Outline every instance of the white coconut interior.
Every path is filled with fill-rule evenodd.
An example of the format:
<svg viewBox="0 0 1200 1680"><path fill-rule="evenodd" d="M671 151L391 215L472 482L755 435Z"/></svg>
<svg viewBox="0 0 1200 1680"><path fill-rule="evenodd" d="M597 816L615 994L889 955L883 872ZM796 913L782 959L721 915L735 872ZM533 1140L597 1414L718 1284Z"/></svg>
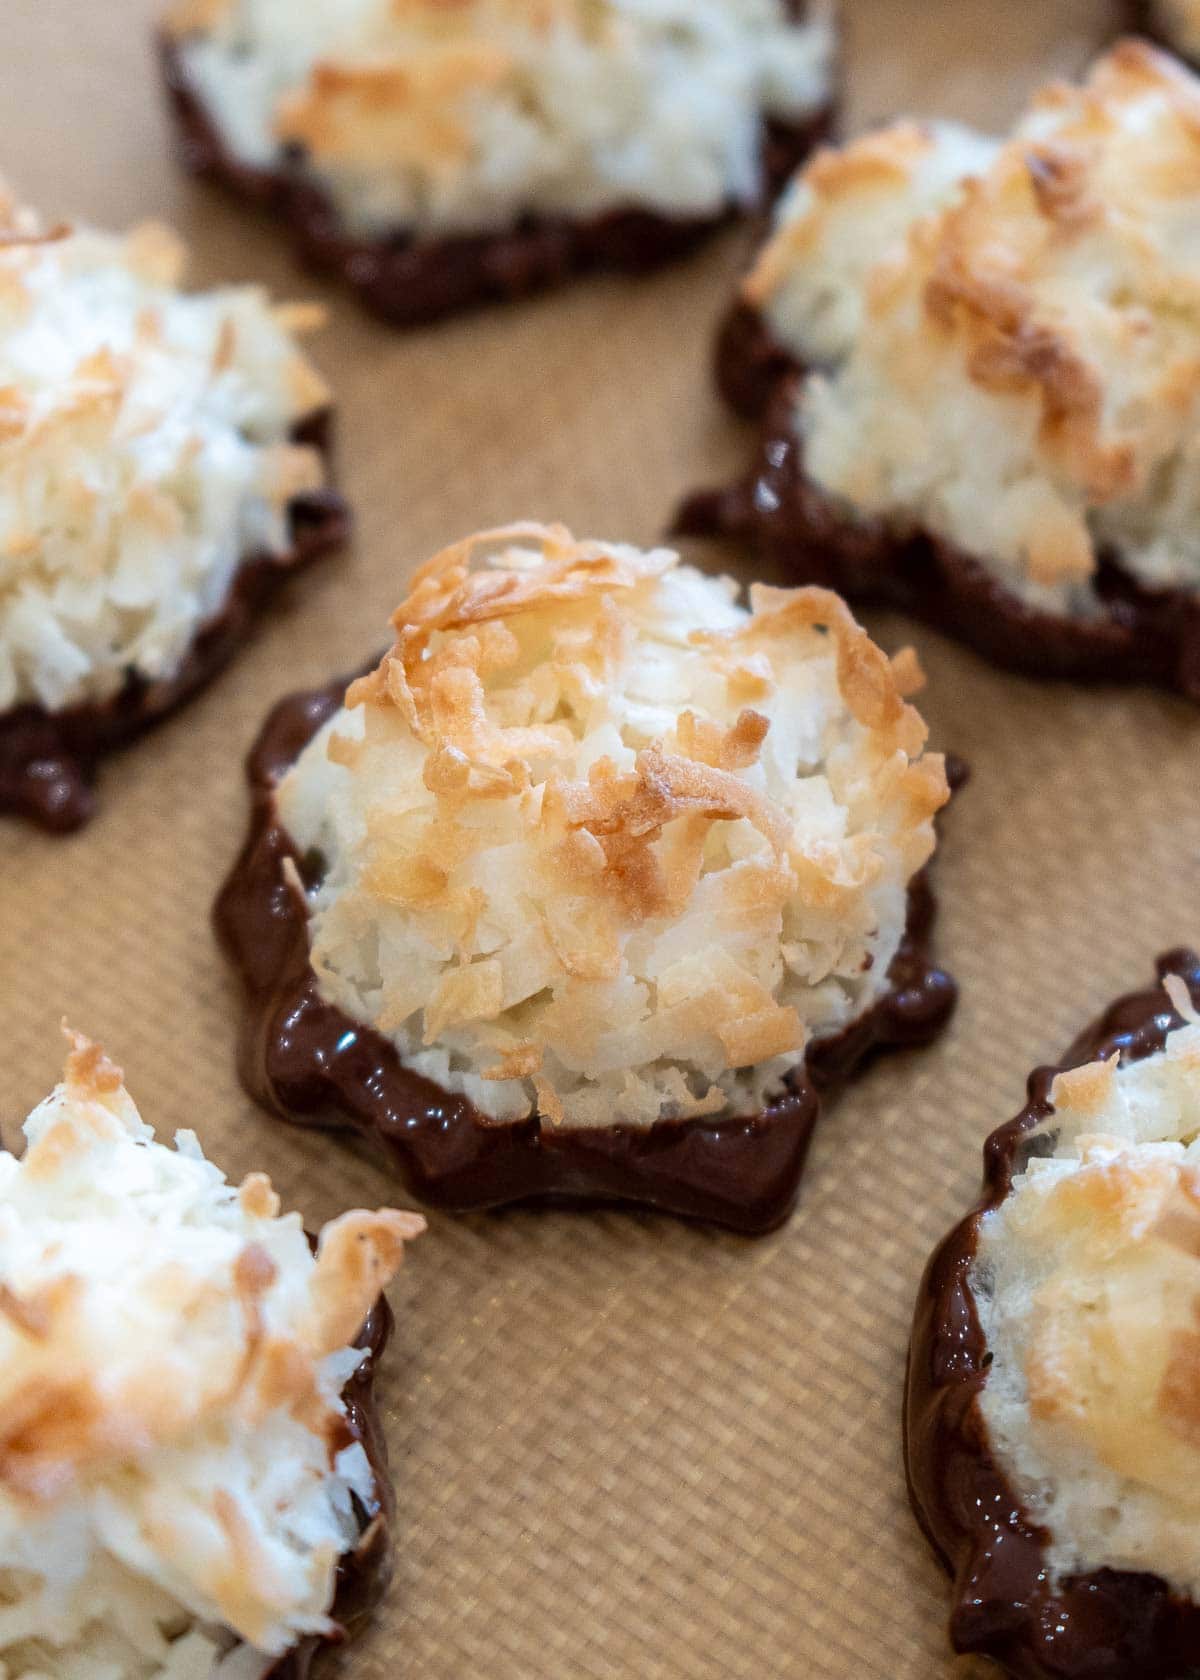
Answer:
<svg viewBox="0 0 1200 1680"><path fill-rule="evenodd" d="M327 401L326 389L299 352L291 329L305 313L273 309L259 288L242 287L186 295L179 288L183 250L165 230L146 227L124 239L84 230L46 237L26 214L0 198L0 713L29 702L51 710L108 699L133 673L150 682L173 674L202 624L220 610L241 561L254 554L283 555L291 546L287 506L292 497L325 482L320 455L289 441L293 426Z"/></svg>
<svg viewBox="0 0 1200 1680"><path fill-rule="evenodd" d="M779 225L747 287L786 345L817 369L804 383L796 415L809 474L855 517L881 518L900 531L928 530L982 561L1025 603L1057 613L1096 614L1096 568L1107 550L1148 587L1200 587L1200 260L1200 210L1193 185L1200 162L1200 83L1182 65L1140 43L1125 42L1095 64L1082 86L1052 85L1037 98L1001 146L944 126L920 130L903 123L815 161L784 202Z"/></svg>
<svg viewBox="0 0 1200 1680"><path fill-rule="evenodd" d="M751 203L760 192L763 118L801 120L825 105L831 93L833 36L828 7L819 5L803 26L791 20L784 0L468 0L450 7L435 0L338 0L183 0L170 11L189 78L235 157L258 168L276 165L289 141L303 145L307 166L331 196L344 223L367 235L401 227L423 235L504 228L525 214L581 216L631 204L681 216L713 215L728 203Z"/></svg>
<svg viewBox="0 0 1200 1680"><path fill-rule="evenodd" d="M309 899L312 960L324 997L389 1036L407 1063L499 1121L538 1111L554 1123L650 1125L660 1118L759 1110L802 1058L808 1037L838 1032L878 998L905 926L907 885L934 850L933 814L947 796L942 758L922 755L924 725L899 692L900 675L828 592L754 590L747 610L730 581L707 578L666 552L576 541L560 528L526 526L475 538L428 562L395 617L397 646L306 748L277 791L280 817L301 852L316 848L327 868Z"/></svg>
<svg viewBox="0 0 1200 1680"><path fill-rule="evenodd" d="M983 1218L971 1284L992 1361L980 1401L993 1447L1032 1517L1051 1533L1050 1564L1055 1577L1106 1568L1157 1573L1177 1591L1200 1603L1200 1210L1200 1025L1178 980L1172 993L1187 1008L1188 1024L1169 1034L1164 1051L1126 1066L1100 1062L1059 1077L1053 1089L1054 1115L1044 1124L1054 1152L1033 1158L998 1208Z"/></svg>
<svg viewBox="0 0 1200 1680"><path fill-rule="evenodd" d="M363 1356L350 1343L376 1295L399 1263L402 1241L423 1226L415 1215L350 1213L326 1227L313 1257L297 1214L280 1216L278 1198L262 1174L231 1187L186 1130L171 1149L155 1142L113 1068L95 1047L76 1039L63 1084L28 1118L24 1157L0 1156L0 1667L10 1679L93 1680L251 1680L304 1635L329 1632L338 1558L355 1545L361 1528L355 1498L370 1512L376 1502L373 1475L362 1446L348 1437L342 1388Z"/></svg>

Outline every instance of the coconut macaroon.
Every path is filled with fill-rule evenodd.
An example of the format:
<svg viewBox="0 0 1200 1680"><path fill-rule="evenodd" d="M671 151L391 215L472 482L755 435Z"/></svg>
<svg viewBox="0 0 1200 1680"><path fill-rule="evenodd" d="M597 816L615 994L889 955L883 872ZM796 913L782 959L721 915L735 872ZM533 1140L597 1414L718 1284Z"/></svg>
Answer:
<svg viewBox="0 0 1200 1680"><path fill-rule="evenodd" d="M317 0L177 0L166 12L164 47L169 84L190 163L254 195L283 202L307 252L341 268L377 308L399 320L422 318L481 296L516 292L596 261L646 262L675 249L674 230L757 205L827 124L833 97L834 34L829 7L790 0L667 0L650 8L627 0L358 0L334 8ZM643 219L623 230L618 219L632 213ZM490 235L483 251L462 242Z"/></svg>
<svg viewBox="0 0 1200 1680"><path fill-rule="evenodd" d="M1200 159L1200 84L1182 65L1142 43L1126 41L1096 63L1083 85L1047 87L1001 144L953 127L901 124L815 160L782 202L776 230L744 284L743 299L784 361L803 375L779 395L758 477L770 493L742 505L743 521L809 573L903 601L1005 661L1069 675L1152 676L1200 691L1200 651L1183 625L1200 593L1200 474L1194 442L1200 411L1200 267L1195 258L1197 211L1192 184ZM791 455L768 486L782 435ZM722 355L737 359L729 327Z"/></svg>
<svg viewBox="0 0 1200 1680"><path fill-rule="evenodd" d="M0 1155L0 1498L0 1662L9 1676L254 1677L299 1645L338 1638L338 1567L371 1597L386 1581L386 1521L391 1502L378 1438L368 1414L370 1374L388 1332L381 1291L400 1264L404 1242L424 1228L420 1216L389 1211L348 1213L326 1226L313 1252L297 1214L281 1215L279 1198L261 1173L231 1187L188 1130L177 1134L174 1150L156 1142L124 1088L121 1074L96 1047L75 1036L63 1081L26 1122L24 1156Z"/></svg>
<svg viewBox="0 0 1200 1680"><path fill-rule="evenodd" d="M895 987L893 964L905 938L910 886L934 851L933 816L948 796L943 758L923 753L926 727L901 692L918 674L910 651L893 666L830 593L753 588L747 609L732 585L679 564L676 554L575 539L561 527L521 525L478 535L432 558L395 614L396 643L370 675L356 682L267 795L294 892L303 895L305 957L325 1005L383 1036L404 1068L441 1092L466 1099L483 1127L518 1126L538 1116L544 1131L646 1131L658 1122L757 1116L786 1094L813 1046L857 1028Z"/></svg>
<svg viewBox="0 0 1200 1680"><path fill-rule="evenodd" d="M184 249L166 229L145 225L124 238L85 229L50 228L0 194L0 808L37 808L37 791L21 780L48 782L44 767L54 751L84 759L179 701L227 656L268 583L342 533L345 511L330 491L319 422L330 401L325 385L299 348L294 332L311 324L311 310L273 306L260 289L246 287L191 294L180 291Z"/></svg>
<svg viewBox="0 0 1200 1680"><path fill-rule="evenodd" d="M922 1289L910 1363L908 1460L917 1511L958 1584L952 1634L958 1650L988 1653L1023 1675L1097 1672L1102 1652L1115 1680L1182 1673L1179 1652L1195 1652L1200 1631L1200 1509L1194 1491L1200 1466L1200 1392L1197 1385L1200 1282L1200 958L1181 951L1159 960L1165 986L1119 1000L1068 1054L1066 1069L1042 1069L1031 1078L1028 1109L988 1141L985 1200L936 1253Z"/></svg>

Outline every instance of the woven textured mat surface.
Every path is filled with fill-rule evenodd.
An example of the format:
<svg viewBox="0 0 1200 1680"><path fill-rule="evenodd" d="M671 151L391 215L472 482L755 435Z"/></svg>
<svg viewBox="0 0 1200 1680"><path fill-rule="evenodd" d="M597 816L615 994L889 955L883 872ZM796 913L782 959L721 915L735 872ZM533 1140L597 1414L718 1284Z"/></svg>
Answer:
<svg viewBox="0 0 1200 1680"><path fill-rule="evenodd" d="M1200 935L1200 716L1160 696L1042 686L998 675L924 630L881 616L869 621L888 647L915 640L931 677L923 703L936 742L969 758L974 778L952 812L939 865L939 954L963 984L959 1017L937 1048L880 1064L828 1114L817 1136L798 1215L776 1236L753 1244L647 1216L569 1214L434 1219L393 1292L401 1324L382 1387L401 1502L398 1577L384 1613L342 1666L360 1680L718 1680L936 1680L975 1673L946 1655L942 1582L907 1514L896 1423L910 1307L925 1254L975 1191L982 1137L1020 1106L1027 1069L1057 1052L1110 995L1148 979L1156 950ZM561 517L583 533L652 541L682 490L731 472L749 443L709 394L709 332L745 251L737 234L649 282L604 281L416 336L391 337L330 291L331 326L313 346L339 398L343 480L359 514L356 546L306 578L223 680L169 727L108 765L95 826L64 843L0 822L0 1107L5 1139L57 1075L63 1013L120 1059L147 1117L163 1132L190 1125L231 1175L262 1165L311 1222L394 1195L382 1171L335 1142L274 1126L239 1093L231 1062L237 1003L208 931L208 906L244 827L243 754L270 700L354 664L377 646L408 569L436 546L490 520ZM44 210L119 225L153 214L178 223L194 246L194 279L255 278L291 296L319 296L256 219L178 177L170 163L147 39L151 0L3 0L1 169ZM851 0L850 124L908 108L1001 125L1049 69L1077 69L1113 26L1106 0L999 6L968 0Z"/></svg>

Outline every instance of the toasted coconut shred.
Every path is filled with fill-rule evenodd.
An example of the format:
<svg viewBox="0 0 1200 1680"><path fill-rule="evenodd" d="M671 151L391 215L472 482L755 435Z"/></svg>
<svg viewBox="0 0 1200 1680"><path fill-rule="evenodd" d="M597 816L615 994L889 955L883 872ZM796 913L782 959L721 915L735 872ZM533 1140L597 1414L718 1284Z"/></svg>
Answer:
<svg viewBox="0 0 1200 1680"><path fill-rule="evenodd" d="M942 757L922 754L926 728L899 690L918 679L911 654L895 670L832 593L754 588L747 611L731 581L706 578L670 553L575 539L561 527L522 525L473 537L429 561L395 615L396 644L307 747L277 790L279 816L299 849L320 853L326 872L309 895L311 958L323 997L390 1037L405 1063L501 1122L538 1112L549 1124L649 1126L659 1119L759 1111L803 1058L808 1037L835 1032L867 1010L883 988L906 921L906 886L934 850L933 815L948 797Z"/></svg>
<svg viewBox="0 0 1200 1680"><path fill-rule="evenodd" d="M992 1360L980 1401L993 1447L1033 1520L1050 1530L1049 1562L1056 1577L1103 1568L1150 1572L1200 1603L1200 1130L1200 1022L1181 980L1167 984L1186 1023L1168 1035L1163 1051L1127 1065L1102 1061L1059 1075L1051 1094L1055 1112L1044 1124L1046 1154L1033 1157L1005 1200L982 1220L971 1284Z"/></svg>
<svg viewBox="0 0 1200 1680"><path fill-rule="evenodd" d="M1081 87L1055 83L1040 94L1004 144L952 127L902 124L815 159L781 205L778 226L745 288L783 342L815 370L804 383L796 416L808 473L855 517L880 517L902 531L923 528L976 556L1029 605L1085 617L1100 610L1095 572L1106 549L1146 586L1200 588L1200 244L1200 203L1194 189L1200 162L1200 82L1175 60L1129 40L1098 61Z"/></svg>
<svg viewBox="0 0 1200 1680"><path fill-rule="evenodd" d="M107 699L134 674L148 681L172 675L200 626L222 607L238 565L250 555L285 555L291 547L287 506L293 497L324 484L320 454L289 441L294 425L327 403L327 390L298 348L292 330L307 325L310 311L273 308L261 289L248 287L188 295L179 292L184 248L162 227L144 226L123 239L90 230L45 229L0 190L0 712L29 702L51 710Z"/></svg>
<svg viewBox="0 0 1200 1680"><path fill-rule="evenodd" d="M188 76L237 159L256 168L278 167L290 146L330 194L345 225L367 234L405 229L427 235L508 227L524 213L585 215L634 204L680 215L713 215L730 202L753 203L761 192L762 117L800 121L828 103L832 80L833 32L828 6L819 3L804 26L790 18L784 0L474 0L248 0L177 0L167 15Z"/></svg>
<svg viewBox="0 0 1200 1680"><path fill-rule="evenodd" d="M63 1082L27 1120L25 1156L0 1155L0 1670L11 1679L113 1680L168 1675L178 1680L252 1680L304 1635L330 1633L337 1561L359 1538L354 1499L373 1503L373 1475L361 1445L349 1439L341 1391L363 1354L348 1344L424 1221L411 1214L351 1212L325 1226L314 1258L297 1214L283 1216L268 1178L253 1174L236 1188L204 1157L192 1132L178 1132L173 1150L154 1141L113 1066L94 1045L75 1037Z"/></svg>

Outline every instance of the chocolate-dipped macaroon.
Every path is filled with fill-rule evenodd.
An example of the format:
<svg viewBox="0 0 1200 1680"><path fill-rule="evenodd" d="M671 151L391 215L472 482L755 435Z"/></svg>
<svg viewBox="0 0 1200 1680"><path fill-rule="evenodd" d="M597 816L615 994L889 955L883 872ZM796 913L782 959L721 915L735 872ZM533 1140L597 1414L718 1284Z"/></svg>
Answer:
<svg viewBox="0 0 1200 1680"><path fill-rule="evenodd" d="M328 389L298 347L295 332L312 324L311 308L274 306L257 287L181 292L184 249L166 229L147 225L122 238L86 229L47 228L0 190L0 809L60 832L78 827L93 810L92 783L98 759L172 711L207 681L248 634L256 611L291 572L344 537L349 514L328 481Z"/></svg>
<svg viewBox="0 0 1200 1680"><path fill-rule="evenodd" d="M753 588L747 610L733 585L680 565L674 553L577 540L561 527L519 525L473 537L428 561L394 616L395 645L365 678L285 701L271 717L249 762L254 804L250 838L216 906L217 929L246 986L242 1076L255 1097L296 1123L350 1127L382 1147L410 1189L433 1203L469 1209L534 1198L625 1199L754 1231L776 1224L792 1207L816 1108L816 1093L876 1045L927 1040L948 1018L955 991L926 955L932 905L924 879L947 786L942 757L923 753L925 726L902 692L918 675L911 652L890 663L831 593Z"/></svg>
<svg viewBox="0 0 1200 1680"><path fill-rule="evenodd" d="M955 1651L987 1655L1024 1680L1179 1680L1200 1671L1200 1050L1200 957L1182 949L1159 959L1160 985L1119 999L1068 1051L1062 1064L1031 1075L1027 1109L987 1140L983 1198L934 1255L921 1288L911 1346L907 1401L907 1462L913 1508L954 1583L950 1632Z"/></svg>
<svg viewBox="0 0 1200 1680"><path fill-rule="evenodd" d="M347 280L370 309L396 325L411 325L490 299L516 297L590 267L647 268L682 252L730 215L762 207L831 124L835 91L833 14L821 0L670 0L650 8L623 0L410 0L359 0L349 6L311 0L177 0L167 11L161 51L184 163L281 215L304 259Z"/></svg>
<svg viewBox="0 0 1200 1680"><path fill-rule="evenodd" d="M24 1155L0 1154L0 1555L4 1579L0 1661L11 1680L105 1675L120 1680L304 1680L316 1652L343 1641L372 1610L390 1578L393 1498L371 1385L392 1321L381 1292L400 1263L404 1242L424 1229L420 1216L390 1211L345 1213L310 1243L296 1214L284 1215L268 1177L253 1173L236 1188L206 1159L193 1132L177 1132L174 1149L156 1142L124 1088L121 1074L95 1046L74 1035L63 1081L26 1122Z"/></svg>
<svg viewBox="0 0 1200 1680"><path fill-rule="evenodd" d="M1200 82L1174 59L1129 40L1098 61L1081 86L1055 83L1038 96L1004 143L949 125L898 124L816 158L782 199L775 227L723 329L718 354L721 387L740 410L765 415L756 460L745 480L731 490L695 496L679 516L683 531L746 536L796 577L907 608L1002 664L1043 676L1152 682L1200 699L1200 333L1200 212L1193 185L1200 162Z"/></svg>

